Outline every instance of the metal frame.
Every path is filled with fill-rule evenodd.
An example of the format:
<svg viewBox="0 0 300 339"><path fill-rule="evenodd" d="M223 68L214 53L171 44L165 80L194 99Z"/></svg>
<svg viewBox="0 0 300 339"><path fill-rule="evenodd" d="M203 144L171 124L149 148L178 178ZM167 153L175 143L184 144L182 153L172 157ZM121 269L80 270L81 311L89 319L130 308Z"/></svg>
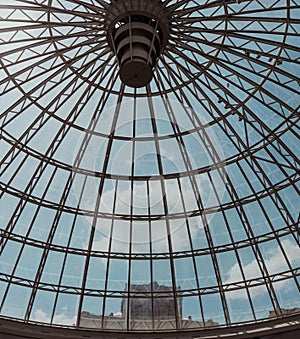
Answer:
<svg viewBox="0 0 300 339"><path fill-rule="evenodd" d="M20 335L27 338L37 338L41 339L54 338L71 338L78 339L87 337L92 338L146 338L150 339L154 338L153 334L145 333L132 333L128 334L120 333L112 333L108 332L104 333L100 333L97 331L74 329L71 330L54 326L51 327L40 324L25 324L19 321L13 321L8 319L0 318L1 332L3 335L7 334L18 337ZM201 338L227 338L231 339L236 338L242 339L269 338L275 337L279 335L283 338L297 337L299 333L299 316L295 315L284 319L278 319L268 322L267 326L263 326L263 323L256 325L246 325L230 328L206 329L201 332ZM180 332L181 338L195 339L199 338L199 332ZM178 334L170 333L160 333L160 338L170 338L168 339L178 338Z"/></svg>
<svg viewBox="0 0 300 339"><path fill-rule="evenodd" d="M0 160L0 199L4 201L7 196L18 200L5 224L0 225L0 256L11 242L21 246L10 274L0 272L0 281L5 287L0 306L0 311L4 308L11 286L23 286L31 289L23 320L30 323L37 292L48 291L55 295L50 321L53 325L59 296L65 294L78 296L77 319L76 327L80 327L80 320L85 296L103 297L102 316L104 320L107 298L127 298L134 297L155 298L172 297L177 310L178 297L197 296L204 326L207 319L202 297L209 294L220 296L225 326L238 325L233 319L225 292L245 290L253 324L269 318L257 316L251 289L256 286L265 286L277 318L285 317L274 283L287 280L300 291L299 267L295 267L282 244L282 239L287 236L299 247L299 216L291 210L287 195L290 189L299 197L299 157L295 140L299 143L300 48L299 43L300 21L297 17L300 7L299 0L286 0L284 5L276 0L252 2L247 0L211 1L165 0L163 4L170 18L170 31L169 40L156 66L152 82L142 89L130 89L120 82L118 74L118 63L108 45L105 28L105 16L110 7L109 0L44 0L18 0L14 5L0 4L0 18L6 23L0 29L0 92L4 105L0 109L0 142L6 147ZM109 290L109 272L114 258L128 261L127 285L131 286L131 267L134 260L148 260L150 264L151 287L154 281L153 265L157 259L170 262L172 293L125 291L121 289ZM138 142L154 142L158 173L144 176L136 174L134 156ZM127 174L109 172L110 159L117 141L131 144L131 172ZM106 157L101 168L87 168L81 164L93 137L107 139ZM162 156L162 141L176 140L185 170L165 172ZM196 282L196 288L180 289L176 278L175 260L181 258L191 258ZM88 273L91 258L107 259L104 289L87 288ZM18 275L17 271L26 248L42 249L42 253L37 270L32 278ZM84 259L81 283L72 285L64 284L63 277L68 258L72 254ZM230 252L235 257L242 279L233 283L225 283L218 256ZM64 254L61 273L57 283L43 281L42 277L50 251ZM274 242L284 259L287 269L277 273L269 272L262 246ZM134 221L143 221L149 224L149 251L137 253L133 248ZM84 135L73 162L61 160L57 156L66 139L74 131ZM186 138L192 134L206 149L209 162L201 167L195 167L191 160ZM129 226L129 249L119 252L113 251L114 224L119 221L127 221ZM210 256L217 284L209 286L201 286L196 260L203 256ZM55 215L47 236L43 240L30 236L39 215L45 210L54 211ZM72 242L80 215L92 219L86 248L73 247ZM128 136L116 133L122 105L127 99L132 102L132 133ZM139 135L136 120L139 100L146 100L152 129L149 135ZM168 251L158 252L153 249L153 223L159 219L166 227ZM108 249L94 250L96 226L99 221L111 221ZM171 226L173 220L182 222L186 230L188 249L179 251L174 250ZM260 276L249 280L246 276L239 250L250 249L259 268ZM145 185L148 198L147 212L142 215L134 212L134 186L137 182ZM210 225L210 216L217 213L221 216L230 242L217 244ZM117 98L109 131L105 132L96 129L111 97ZM64 246L54 242L57 229L65 214L72 220L69 237ZM131 186L130 209L128 213L117 212L117 202L123 182ZM215 205L205 206L197 176L204 174L217 200ZM199 218L203 226L207 247L195 247L190 218ZM33 142L51 121L59 126L44 149L37 147ZM150 195L151 183L160 183L163 212L157 213L151 210ZM173 131L168 134L160 134L155 102L158 97ZM176 181L182 212L172 211L167 193L167 182ZM91 179L99 180L95 205L89 208L83 205L87 183ZM254 229L248 208L253 202L261 212L267 229L259 233ZM107 180L115 183L112 211L100 211ZM231 151L223 156L209 133L214 130L226 136ZM67 174L59 199L49 199L48 195L60 172ZM22 234L14 231L29 205L35 210L26 232ZM234 211L245 235L242 240L236 240L227 211ZM29 111L37 112L20 134L10 127ZM183 131L171 100L176 100L191 128ZM272 204L282 223L280 228L274 224L264 203L265 198ZM16 183L22 171L31 160L33 168L32 173L23 186ZM80 120L95 97L99 98L87 124L83 125ZM244 194L235 184L230 168L242 177L248 192ZM78 177L82 179L77 202L71 205L70 196ZM189 185L196 207L191 208L185 198L184 183ZM214 179L217 175L228 199L224 201ZM175 331L182 331L178 313L174 320ZM41 183L44 187L42 194L35 193ZM64 115L59 113L69 104L69 111ZM126 330L132 331L130 320L128 316ZM276 170L277 176L273 176L268 166ZM45 181L44 176L48 169L52 170Z"/></svg>

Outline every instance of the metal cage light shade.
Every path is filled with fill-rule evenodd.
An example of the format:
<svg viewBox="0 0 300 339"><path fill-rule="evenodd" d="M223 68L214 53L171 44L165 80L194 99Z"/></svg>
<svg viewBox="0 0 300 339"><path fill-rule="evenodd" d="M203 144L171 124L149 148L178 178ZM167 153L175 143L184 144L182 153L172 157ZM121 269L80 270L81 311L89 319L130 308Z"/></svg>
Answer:
<svg viewBox="0 0 300 339"><path fill-rule="evenodd" d="M0 1L0 260L0 317L19 321L53 326L110 332L174 333L254 325L299 314L300 308L299 281L300 252L299 247L299 89L300 83L299 0L249 1L127 0L19 0L10 3Z"/></svg>
<svg viewBox="0 0 300 339"><path fill-rule="evenodd" d="M113 1L108 10L105 17L108 43L117 58L120 68L119 72L121 81L128 86L135 88L143 87L149 84L153 77L153 69L156 65L161 53L167 44L169 32L169 16L162 2L158 1L149 2L145 1L130 1L122 0L120 1Z"/></svg>

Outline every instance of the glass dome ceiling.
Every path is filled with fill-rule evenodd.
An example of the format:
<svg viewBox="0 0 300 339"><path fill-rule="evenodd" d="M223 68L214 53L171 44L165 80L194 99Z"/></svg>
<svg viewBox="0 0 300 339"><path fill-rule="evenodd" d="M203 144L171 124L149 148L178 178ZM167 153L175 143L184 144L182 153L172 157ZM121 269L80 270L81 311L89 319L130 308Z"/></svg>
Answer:
<svg viewBox="0 0 300 339"><path fill-rule="evenodd" d="M299 280L300 255L299 244L299 172L300 4L299 0L231 1L205 1L169 0L161 1L51 0L0 0L0 7L0 122L1 126L0 153L0 229L0 304L1 316L49 324L112 331L181 331L258 322L300 311ZM128 10L138 2L144 11L135 14L154 22L163 11L168 27L167 43L153 61L153 77L148 85L137 87L127 85L119 79L120 61L108 41L107 18L117 7L117 18L130 17ZM131 20L114 22L115 29ZM158 12L153 11L154 2L160 6Z"/></svg>

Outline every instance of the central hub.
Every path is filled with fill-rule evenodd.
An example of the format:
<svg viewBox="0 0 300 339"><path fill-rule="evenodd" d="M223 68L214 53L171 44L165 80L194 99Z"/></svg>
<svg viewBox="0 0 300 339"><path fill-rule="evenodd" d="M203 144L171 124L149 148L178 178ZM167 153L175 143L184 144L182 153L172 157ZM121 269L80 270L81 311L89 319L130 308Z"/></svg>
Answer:
<svg viewBox="0 0 300 339"><path fill-rule="evenodd" d="M112 2L106 14L105 19L108 43L117 58L119 65L119 74L122 82L131 87L137 88L145 86L149 84L153 77L153 70L156 65L159 58L168 41L169 30L168 17L162 2L159 0L145 1L139 0L117 0Z"/></svg>

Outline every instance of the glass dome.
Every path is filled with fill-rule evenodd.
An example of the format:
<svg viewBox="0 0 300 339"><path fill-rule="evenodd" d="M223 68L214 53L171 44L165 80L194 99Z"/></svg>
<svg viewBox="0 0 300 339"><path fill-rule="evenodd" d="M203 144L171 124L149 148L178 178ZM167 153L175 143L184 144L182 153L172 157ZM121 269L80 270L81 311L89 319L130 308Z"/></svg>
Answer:
<svg viewBox="0 0 300 339"><path fill-rule="evenodd" d="M299 173L300 3L296 0L234 1L202 0L129 1L87 0L0 0L0 91L1 95L0 116L0 197L0 316L35 323L118 332L190 331L255 323L283 317L300 311L299 188Z"/></svg>

